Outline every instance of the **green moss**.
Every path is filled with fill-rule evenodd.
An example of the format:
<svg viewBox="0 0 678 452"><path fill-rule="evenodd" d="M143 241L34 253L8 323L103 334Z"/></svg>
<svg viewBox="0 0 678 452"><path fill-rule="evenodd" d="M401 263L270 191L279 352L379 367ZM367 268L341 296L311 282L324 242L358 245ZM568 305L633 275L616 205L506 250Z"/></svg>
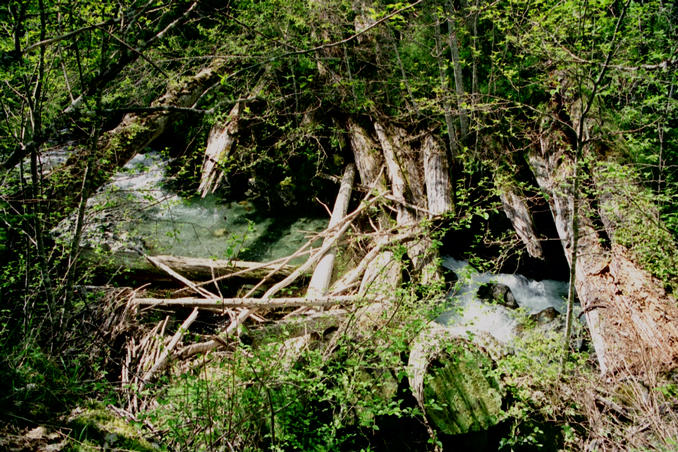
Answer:
<svg viewBox="0 0 678 452"><path fill-rule="evenodd" d="M452 435L484 430L498 423L500 419L502 399L498 383L490 374L491 364L490 358L479 352L463 347L452 353L447 353L433 362L429 368L429 376L424 385L424 398L430 403L427 407L427 413L436 426L444 433Z"/></svg>
<svg viewBox="0 0 678 452"><path fill-rule="evenodd" d="M105 449L143 451L157 451L160 447L151 443L145 439L139 429L132 424L116 416L101 406L95 406L75 413L69 421L69 425L72 430L67 450L76 451L85 451Z"/></svg>
<svg viewBox="0 0 678 452"><path fill-rule="evenodd" d="M647 189L643 189L635 169L612 162L604 162L598 165L596 175L602 200L600 208L601 213L614 227L613 241L624 246L630 250L640 265L656 277L662 280L674 293L678 293L678 251L672 234L664 224L657 208L657 197Z"/></svg>

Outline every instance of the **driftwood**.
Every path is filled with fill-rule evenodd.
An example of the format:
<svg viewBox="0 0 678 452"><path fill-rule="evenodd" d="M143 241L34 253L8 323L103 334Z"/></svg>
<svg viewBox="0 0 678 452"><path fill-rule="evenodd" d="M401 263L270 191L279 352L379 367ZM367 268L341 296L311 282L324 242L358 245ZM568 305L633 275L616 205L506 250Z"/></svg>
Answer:
<svg viewBox="0 0 678 452"><path fill-rule="evenodd" d="M307 297L316 297L324 295L329 287L336 255L336 248L332 247L321 257L313 273L307 292ZM355 176L355 166L349 163L344 173L329 223L328 229L332 229L346 216L351 195L353 181ZM332 238L328 237L324 241L332 240Z"/></svg>
<svg viewBox="0 0 678 452"><path fill-rule="evenodd" d="M314 298L306 297L262 298L191 298L191 297L171 299L147 298L137 298L133 299L133 303L140 306L163 307L184 307L207 308L230 308L271 309L291 307L327 307L352 303L361 300L361 297L351 296L323 296Z"/></svg>
<svg viewBox="0 0 678 452"><path fill-rule="evenodd" d="M196 319L199 311L196 307L178 329L155 363L144 375L142 379L142 383L147 383L161 370L166 366L171 353L188 329Z"/></svg>
<svg viewBox="0 0 678 452"><path fill-rule="evenodd" d="M310 256L305 263L299 267L287 277L272 287L264 294L262 298L271 298L278 292L294 282L303 274L315 265L318 261L328 250L332 248L343 234L350 226L353 220L361 214L372 202L374 198L368 198L355 210L343 218L339 223L325 231L325 234L332 234L330 240L326 241L318 251ZM231 336L236 333L242 324L251 316L256 313L256 309L245 308L238 315L218 337L212 340L188 346L181 351L182 357L188 357L200 353L204 353L215 349L222 345ZM309 244L307 243L302 249Z"/></svg>
<svg viewBox="0 0 678 452"><path fill-rule="evenodd" d="M165 272L171 276L175 279L181 282L191 289L197 293L202 295L207 298L216 297L216 295L203 288L196 285L191 281L170 267L161 260L157 258L150 256L144 254L143 256L156 267Z"/></svg>

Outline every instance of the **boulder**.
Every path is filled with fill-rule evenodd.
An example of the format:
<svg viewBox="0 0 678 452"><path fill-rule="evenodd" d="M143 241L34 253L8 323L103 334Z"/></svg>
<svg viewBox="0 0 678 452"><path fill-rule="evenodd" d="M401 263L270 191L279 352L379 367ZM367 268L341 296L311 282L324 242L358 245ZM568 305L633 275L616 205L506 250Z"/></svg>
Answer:
<svg viewBox="0 0 678 452"><path fill-rule="evenodd" d="M530 318L535 321L537 325L544 325L549 324L560 317L560 313L553 307L551 306L537 313L530 315Z"/></svg>
<svg viewBox="0 0 678 452"><path fill-rule="evenodd" d="M509 287L503 284L490 282L482 285L478 288L477 295L483 301L494 302L511 309L515 309L519 307Z"/></svg>

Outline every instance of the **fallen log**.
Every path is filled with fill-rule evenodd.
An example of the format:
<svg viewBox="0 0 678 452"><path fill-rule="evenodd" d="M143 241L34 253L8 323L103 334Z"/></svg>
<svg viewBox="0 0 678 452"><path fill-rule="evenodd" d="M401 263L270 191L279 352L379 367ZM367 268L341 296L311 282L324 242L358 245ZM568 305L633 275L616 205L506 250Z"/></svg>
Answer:
<svg viewBox="0 0 678 452"><path fill-rule="evenodd" d="M175 279L181 282L195 292L200 294L204 297L208 298L213 297L217 296L203 288L196 285L192 281L176 271L167 265L161 260L151 256L142 253L145 259L158 268L174 278Z"/></svg>
<svg viewBox="0 0 678 452"><path fill-rule="evenodd" d="M550 130L542 134L539 148L532 151L529 156L530 166L540 187L548 196L548 202L568 261L571 266L572 254L572 214L578 215L579 238L576 251L575 280L576 293L581 303L602 374L612 374L621 369L633 369L639 371L675 368L678 357L678 308L661 283L637 263L627 248L616 242L612 235L610 244L601 239L600 229L592 220L600 215L595 208L595 194L589 199L580 199L577 212L573 212L573 196L571 178L574 171L574 158L568 145L560 140L557 130ZM609 206L622 203L623 199L614 200L614 192L603 202Z"/></svg>
<svg viewBox="0 0 678 452"><path fill-rule="evenodd" d="M244 308L257 309L261 308L272 309L292 307L327 307L351 303L362 300L362 297L352 296L323 296L314 298L304 297L268 298L196 298L190 297L171 299L149 298L137 298L133 299L133 303L141 306L164 307L180 307L211 308L235 308L239 307Z"/></svg>
<svg viewBox="0 0 678 452"><path fill-rule="evenodd" d="M269 274L272 269L276 268L276 263L263 263L232 260L215 260L215 259L165 255L156 255L151 257L175 271L193 280L209 281L213 279L221 280L230 277L237 277L245 279L260 279ZM156 267L137 252L133 251L118 251L105 258L88 250L82 250L81 257L92 266L102 267L111 270L126 270L126 275L141 280L150 280L167 279L167 272ZM296 267L289 265L282 266L272 275L274 279L280 279L290 275Z"/></svg>
<svg viewBox="0 0 678 452"><path fill-rule="evenodd" d="M336 254L336 247L332 247L321 257L312 275L307 291L307 296L312 298L324 295L328 290L333 271ZM328 229L335 227L346 216L351 195L353 182L355 175L355 165L348 164L341 181L340 187L330 219ZM327 236L323 245L332 238Z"/></svg>
<svg viewBox="0 0 678 452"><path fill-rule="evenodd" d="M408 369L411 390L421 409L437 428L445 434L453 435L486 430L500 421L502 414L502 395L499 383L492 374L492 359L482 348L468 340L468 334L462 329L454 331L435 323L430 323L415 340L409 356Z"/></svg>
<svg viewBox="0 0 678 452"><path fill-rule="evenodd" d="M346 216L335 226L324 232L331 235L332 239L328 241L315 253L310 256L305 263L300 266L284 279L270 288L262 298L270 298L277 293L298 279L304 273L314 266L326 252L335 245L338 240L350 226L353 220L357 217L376 199L368 197L360 206L351 213ZM181 353L183 357L187 357L200 353L204 353L215 349L220 346L239 329L244 322L251 316L255 314L256 309L244 308L236 318L230 323L226 329L212 340L185 347ZM310 244L307 243L303 248Z"/></svg>

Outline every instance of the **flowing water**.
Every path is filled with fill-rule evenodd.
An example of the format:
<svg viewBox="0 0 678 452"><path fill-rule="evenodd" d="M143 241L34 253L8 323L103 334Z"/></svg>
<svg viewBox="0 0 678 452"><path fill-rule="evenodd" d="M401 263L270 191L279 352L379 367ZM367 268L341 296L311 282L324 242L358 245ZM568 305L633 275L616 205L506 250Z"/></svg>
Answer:
<svg viewBox="0 0 678 452"><path fill-rule="evenodd" d="M311 218L292 212L274 217L259 213L249 202L225 203L213 196L185 198L165 187L167 162L156 152L137 155L114 176L88 203L88 223L83 242L88 246L103 244L112 249L141 248L152 254L166 254L223 259L234 258L247 260L264 261L290 255L306 242L308 236L325 228L328 218Z"/></svg>
<svg viewBox="0 0 678 452"><path fill-rule="evenodd" d="M485 333L489 334L502 343L507 343L515 336L517 323L514 313L509 309L503 306L490 304L482 301L477 297L477 291L481 285L491 282L503 284L509 287L519 306L529 313L536 313L553 306L560 314L565 313L568 282L549 280L537 281L531 280L521 275L513 274L494 274L478 271L466 261L460 261L447 256L443 260L443 266L453 271L459 279L456 289L450 294L450 301L452 309L441 314L436 321L451 328L458 329L472 333Z"/></svg>

